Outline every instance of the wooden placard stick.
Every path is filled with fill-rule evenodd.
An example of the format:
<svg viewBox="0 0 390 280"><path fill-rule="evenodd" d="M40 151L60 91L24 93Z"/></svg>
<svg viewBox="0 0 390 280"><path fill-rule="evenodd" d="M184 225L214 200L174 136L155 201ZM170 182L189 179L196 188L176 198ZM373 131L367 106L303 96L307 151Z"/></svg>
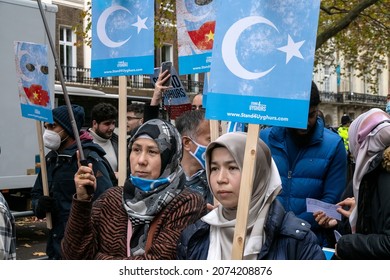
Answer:
<svg viewBox="0 0 390 280"><path fill-rule="evenodd" d="M234 233L233 241L232 256L232 260L241 260L243 257L244 247L246 236L246 231L248 219L249 205L253 187L254 173L256 160L257 150L257 146L259 139L260 126L256 124L249 124L244 156L244 161L241 176L240 188L236 221L236 225Z"/></svg>
<svg viewBox="0 0 390 280"><path fill-rule="evenodd" d="M210 133L211 141L215 141L220 135L219 134L219 121L217 120L210 120Z"/></svg>
<svg viewBox="0 0 390 280"><path fill-rule="evenodd" d="M36 121L37 134L39 146L40 162L40 168L43 190L43 195L48 196L49 196L49 192L47 176L47 169L46 165L45 156L44 146L43 139L42 126L41 121ZM52 229L52 222L51 213L47 211L46 216L46 225L48 229Z"/></svg>
<svg viewBox="0 0 390 280"><path fill-rule="evenodd" d="M127 174L127 114L127 76L119 76L119 98L118 103L119 107L118 114L118 121L119 131L118 136L119 140L118 145L118 186L124 186Z"/></svg>
<svg viewBox="0 0 390 280"><path fill-rule="evenodd" d="M219 134L219 121L217 120L210 120L210 135L211 141L215 141L220 135ZM216 206L220 203L214 198L214 206Z"/></svg>

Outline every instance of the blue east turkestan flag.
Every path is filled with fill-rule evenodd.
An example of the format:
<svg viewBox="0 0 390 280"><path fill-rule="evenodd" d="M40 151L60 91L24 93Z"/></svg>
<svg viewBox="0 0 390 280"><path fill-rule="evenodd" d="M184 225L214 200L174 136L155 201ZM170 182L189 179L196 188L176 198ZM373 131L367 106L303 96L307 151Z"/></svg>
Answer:
<svg viewBox="0 0 390 280"><path fill-rule="evenodd" d="M248 1L225 0L216 7L216 24L207 100L206 118L212 119L300 128L306 128L308 115L310 93L313 69L320 0L309 1L301 0L270 0Z"/></svg>
<svg viewBox="0 0 390 280"><path fill-rule="evenodd" d="M124 0L110 1L94 0L92 3L92 50L91 77L99 77L150 74L154 72L154 0Z"/></svg>

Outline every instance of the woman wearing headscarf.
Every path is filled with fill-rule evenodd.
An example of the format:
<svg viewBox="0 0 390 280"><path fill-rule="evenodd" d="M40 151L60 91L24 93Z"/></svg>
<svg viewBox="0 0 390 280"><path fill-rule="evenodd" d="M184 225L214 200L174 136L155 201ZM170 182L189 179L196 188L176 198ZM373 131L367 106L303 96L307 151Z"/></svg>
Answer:
<svg viewBox="0 0 390 280"><path fill-rule="evenodd" d="M316 237L310 229L310 224L298 218L291 212L287 213L279 201L275 199L281 190L281 180L276 166L271 156L270 151L263 141L259 139L257 149L253 187L249 208L247 228L243 259L247 260L256 259L325 259ZM207 178L213 194L220 204L200 220L183 231L178 246L178 259L199 259L222 260L231 259L240 185L244 156L245 145L247 137L246 133L235 132L224 134L215 141L209 144L206 151L206 166Z"/></svg>
<svg viewBox="0 0 390 280"><path fill-rule="evenodd" d="M181 232L185 227L194 222L206 213L206 204L201 196L184 187L185 176L180 165L182 152L180 137L173 125L163 120L153 119L140 126L130 141L130 160L131 174L124 187L114 187L102 194L93 205L87 187L96 188L96 179L99 175L92 172L91 166L81 166L75 176L76 190L62 245L64 259L175 259L177 242Z"/></svg>
<svg viewBox="0 0 390 280"><path fill-rule="evenodd" d="M349 129L349 147L355 162L355 168L352 183L353 193L355 200L355 206L350 213L349 220L353 234L345 234L337 241L335 255L341 259L390 259L390 147L390 116L382 110L375 108L362 114L353 121Z"/></svg>

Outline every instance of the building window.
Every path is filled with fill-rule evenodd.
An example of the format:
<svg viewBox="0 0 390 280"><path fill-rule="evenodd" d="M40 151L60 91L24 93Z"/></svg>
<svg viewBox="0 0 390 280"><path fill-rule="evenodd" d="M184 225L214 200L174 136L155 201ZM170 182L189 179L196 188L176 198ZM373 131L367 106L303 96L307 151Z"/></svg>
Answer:
<svg viewBox="0 0 390 280"><path fill-rule="evenodd" d="M60 39L59 43L60 49L60 64L62 68L64 77L68 81L76 81L76 52L75 41L76 37L74 33L70 27L60 26Z"/></svg>
<svg viewBox="0 0 390 280"><path fill-rule="evenodd" d="M199 93L200 92L199 83L199 74L195 73L197 74L189 74L185 76L187 76L187 80L186 80L188 85L186 89L189 92L195 93Z"/></svg>
<svg viewBox="0 0 390 280"><path fill-rule="evenodd" d="M377 69L376 78L376 84L375 82L376 90L377 94L381 95L385 95L383 93L383 86L382 71L381 69Z"/></svg>
<svg viewBox="0 0 390 280"><path fill-rule="evenodd" d="M160 63L166 61L172 61L173 63L173 49L172 45L163 45L161 48L161 59Z"/></svg>
<svg viewBox="0 0 390 280"><path fill-rule="evenodd" d="M353 68L350 64L348 67L348 80L349 92L351 92L352 94L353 90Z"/></svg>
<svg viewBox="0 0 390 280"><path fill-rule="evenodd" d="M324 68L324 92L329 93L330 91L330 66L328 65L327 64Z"/></svg>

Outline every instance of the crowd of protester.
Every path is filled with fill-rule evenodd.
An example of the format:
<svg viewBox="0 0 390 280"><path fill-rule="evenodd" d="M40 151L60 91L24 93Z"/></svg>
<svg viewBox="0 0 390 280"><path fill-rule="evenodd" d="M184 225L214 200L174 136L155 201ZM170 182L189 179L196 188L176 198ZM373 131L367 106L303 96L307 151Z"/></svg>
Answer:
<svg viewBox="0 0 390 280"><path fill-rule="evenodd" d="M50 151L46 156L48 195L43 192L43 175L40 171L32 191L33 213L42 220L50 213L53 224L48 237L46 253L49 259L132 259L155 260L193 259L224 260L231 259L237 220L237 214L247 132L227 132L211 140L210 121L206 119L201 94L194 96L192 110L184 113L172 123L159 117L159 108L163 94L169 87L163 85L170 75L165 71L158 76L151 104L129 106L127 114L128 175L123 187L118 185L118 136L114 132L118 112L111 104L99 104L94 107L90 129L83 131L84 109L75 104L72 108L83 151L84 159L80 154L66 105L53 109L54 123L45 123L44 144ZM306 130L275 126L261 129L256 151L243 256L245 260L326 259L324 248L334 249L333 259L390 259L389 223L390 213L390 115L383 110L375 108L364 113L352 120L347 114L343 116L338 131L327 128L319 110L320 99L317 87L313 81ZM4 200L0 198L0 259L16 259L14 221ZM308 198L337 206L342 218L336 219L324 211L309 212L306 207Z"/></svg>

